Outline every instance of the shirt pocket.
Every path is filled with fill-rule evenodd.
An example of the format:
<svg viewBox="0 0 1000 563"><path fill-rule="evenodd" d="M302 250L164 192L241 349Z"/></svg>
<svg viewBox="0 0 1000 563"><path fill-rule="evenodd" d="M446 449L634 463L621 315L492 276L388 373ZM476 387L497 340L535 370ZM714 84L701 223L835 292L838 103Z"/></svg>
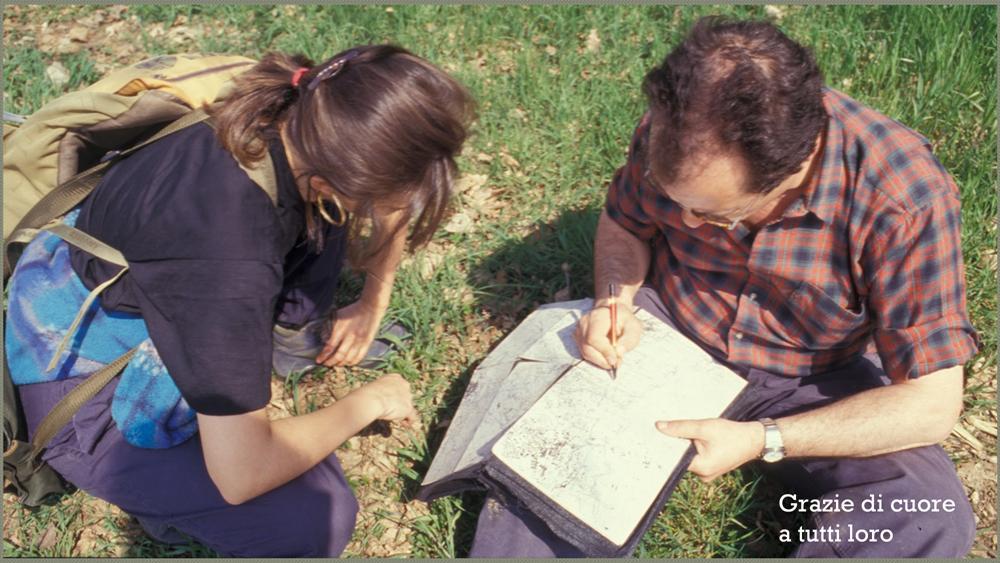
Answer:
<svg viewBox="0 0 1000 563"><path fill-rule="evenodd" d="M800 282L788 295L786 303L800 332L799 339L803 345L810 349L819 350L846 348L856 345L857 341L866 334L869 322L868 313L864 301L859 302L857 311L847 308L820 288L808 282Z"/></svg>

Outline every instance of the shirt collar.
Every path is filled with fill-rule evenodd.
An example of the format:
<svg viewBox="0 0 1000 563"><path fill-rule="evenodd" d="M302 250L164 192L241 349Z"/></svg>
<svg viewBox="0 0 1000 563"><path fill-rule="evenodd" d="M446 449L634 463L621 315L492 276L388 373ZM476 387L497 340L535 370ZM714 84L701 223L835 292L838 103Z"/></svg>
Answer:
<svg viewBox="0 0 1000 563"><path fill-rule="evenodd" d="M790 216L800 215L810 212L824 222L829 222L835 217L846 182L845 172L842 161L838 163L838 156L844 153L844 127L833 107L832 92L829 88L823 88L823 101L827 116L825 131L823 137L825 143L809 186L803 195L790 205L785 215Z"/></svg>

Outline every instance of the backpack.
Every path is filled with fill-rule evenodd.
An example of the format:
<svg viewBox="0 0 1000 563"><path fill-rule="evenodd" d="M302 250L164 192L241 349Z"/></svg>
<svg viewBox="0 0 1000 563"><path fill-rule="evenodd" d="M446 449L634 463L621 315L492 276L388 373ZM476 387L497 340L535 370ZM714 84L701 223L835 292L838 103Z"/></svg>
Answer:
<svg viewBox="0 0 1000 563"><path fill-rule="evenodd" d="M59 219L76 206L97 186L106 169L140 148L191 125L210 120L201 108L225 97L231 78L253 66L254 60L238 56L169 55L152 58L113 72L89 87L55 99L24 120L4 113L3 166L4 281L10 276L21 248L43 229L82 249L123 268L119 274L90 293L53 359L60 357L94 298L129 269L122 253L83 232L62 224ZM41 422L30 442L17 393L4 358L3 427L4 492L14 492L25 506L39 506L70 489L63 479L40 458L50 439L72 418L75 413L129 363L133 349L90 376L64 397ZM264 161L251 168L240 166L276 202L277 187L272 164L266 155ZM8 125L8 117L17 124Z"/></svg>

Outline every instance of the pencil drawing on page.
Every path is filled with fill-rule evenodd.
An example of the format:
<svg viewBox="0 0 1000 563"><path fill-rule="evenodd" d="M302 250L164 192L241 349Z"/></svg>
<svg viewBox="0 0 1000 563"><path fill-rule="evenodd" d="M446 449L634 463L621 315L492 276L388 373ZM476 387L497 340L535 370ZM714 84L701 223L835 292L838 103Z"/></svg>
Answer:
<svg viewBox="0 0 1000 563"><path fill-rule="evenodd" d="M520 357L543 360L567 367L565 373L492 445L492 454L541 492L616 545L624 544L686 451L688 441L665 436L654 428L657 420L717 417L746 383L674 329L642 310L636 314L645 329L639 345L625 356L614 380L607 371L582 361L572 335L579 313L570 313ZM530 365L523 365L525 377L530 377Z"/></svg>

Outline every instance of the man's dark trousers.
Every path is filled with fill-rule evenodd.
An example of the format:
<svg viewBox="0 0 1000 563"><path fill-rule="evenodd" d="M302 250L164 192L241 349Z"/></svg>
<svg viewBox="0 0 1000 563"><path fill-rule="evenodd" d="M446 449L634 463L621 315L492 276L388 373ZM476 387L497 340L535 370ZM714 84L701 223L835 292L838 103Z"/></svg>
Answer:
<svg viewBox="0 0 1000 563"><path fill-rule="evenodd" d="M816 541L800 543L792 555L796 557L847 557L870 558L913 557L961 558L970 550L975 534L975 521L971 507L951 461L940 446L934 445L866 458L843 458L787 459L774 464L759 463L759 467L769 476L775 478L800 499L851 499L855 504L852 512L813 513L811 527L839 531L840 541ZM751 368L746 375L748 387L736 406L739 420L754 420L764 417L776 418L812 409L864 390L889 384L877 356L870 355L845 368L823 374L793 379ZM490 497L480 514L470 557L578 557L583 555L575 547L557 537L534 515L521 509L504 507ZM892 500L951 499L955 507L953 512L896 512L891 509ZM636 296L635 304L672 325L669 313L654 290L644 286ZM892 541L858 541L858 530L891 530ZM882 501L882 511L863 512L861 503L871 495ZM791 529L793 541L798 542L798 532ZM852 529L855 541L848 541Z"/></svg>

